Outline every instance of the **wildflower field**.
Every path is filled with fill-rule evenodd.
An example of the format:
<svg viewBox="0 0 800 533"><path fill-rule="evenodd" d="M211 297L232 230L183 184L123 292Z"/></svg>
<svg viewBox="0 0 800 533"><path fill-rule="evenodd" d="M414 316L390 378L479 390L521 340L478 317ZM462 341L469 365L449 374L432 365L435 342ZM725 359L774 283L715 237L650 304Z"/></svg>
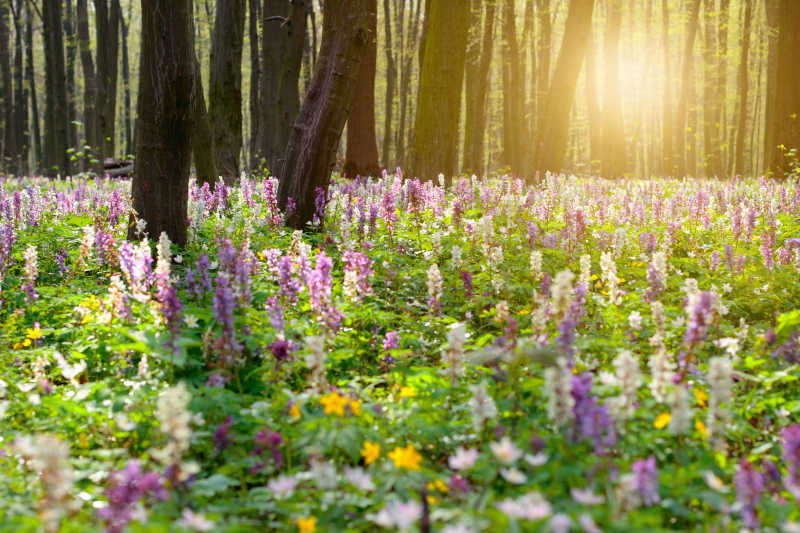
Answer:
<svg viewBox="0 0 800 533"><path fill-rule="evenodd" d="M189 244L181 250L139 222L140 243L125 240L130 213L128 181L9 179L0 182L0 531L409 531L457 533L487 531L800 531L800 185L766 180L608 180L549 175L534 186L510 177L420 183L391 175L379 180L337 181L317 198L316 226L303 234L283 228L274 179L243 179L238 187L191 188Z"/></svg>

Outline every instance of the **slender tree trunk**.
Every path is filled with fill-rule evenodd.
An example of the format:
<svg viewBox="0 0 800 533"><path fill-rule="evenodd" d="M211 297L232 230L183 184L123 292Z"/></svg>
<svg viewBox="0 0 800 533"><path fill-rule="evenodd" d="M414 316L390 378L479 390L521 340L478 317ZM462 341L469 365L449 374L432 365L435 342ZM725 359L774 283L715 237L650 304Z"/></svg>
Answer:
<svg viewBox="0 0 800 533"><path fill-rule="evenodd" d="M597 89L596 60L596 52L593 39L590 36L590 40L587 46L585 69L586 68L587 107L588 111L590 146L590 166L591 172L602 172L599 163L601 162L602 124Z"/></svg>
<svg viewBox="0 0 800 533"><path fill-rule="evenodd" d="M626 145L624 130L620 92L619 69L619 45L622 17L620 0L609 0L609 8L604 47L604 55L605 67L604 71L603 112L603 149L602 166L604 175L609 178L618 178L625 172L625 151Z"/></svg>
<svg viewBox="0 0 800 533"><path fill-rule="evenodd" d="M678 164L678 174L683 175L686 171L688 162L686 132L688 108L692 86L694 80L690 79L693 66L693 52L698 24L698 17L701 0L693 0L689 14L688 27L684 49L682 69L682 75L680 95L674 128L676 135L676 160Z"/></svg>
<svg viewBox="0 0 800 533"><path fill-rule="evenodd" d="M77 46L75 32L75 28L73 22L73 13L72 0L67 0L65 4L65 13L63 26L66 42L66 82L68 121L68 144L70 148L74 148L78 147L78 134L76 124L77 117L76 106L76 94L75 67Z"/></svg>
<svg viewBox="0 0 800 533"><path fill-rule="evenodd" d="M193 85L197 79L193 39L192 0L141 0L142 27L140 80L137 107L137 145L134 176L131 187L134 211L147 223L146 230L151 238L157 238L163 230L172 241L183 247L187 239L187 217L188 187L191 156L192 110ZM129 239L135 239L135 224L130 224L128 234Z"/></svg>
<svg viewBox="0 0 800 533"><path fill-rule="evenodd" d="M538 128L536 144L536 170L560 171L563 163L568 140L569 122L578 76L583 62L587 44L591 30L591 22L594 5L594 0L570 0L564 36L544 109L547 110L542 126Z"/></svg>
<svg viewBox="0 0 800 533"><path fill-rule="evenodd" d="M552 31L550 4L550 0L536 0L537 4L537 11L539 23L539 53L537 82L538 90L537 98L538 102L537 117L537 124L542 124L547 113L546 104L550 88L550 74Z"/></svg>
<svg viewBox="0 0 800 533"><path fill-rule="evenodd" d="M14 56L15 102L14 118L15 126L15 140L17 144L16 169L20 175L28 175L28 160L30 137L28 133L28 90L25 84L23 60L23 29L22 22L23 0L17 0L15 8L12 2L13 18L15 33L15 52Z"/></svg>
<svg viewBox="0 0 800 533"><path fill-rule="evenodd" d="M97 110L98 128L102 138L103 156L114 157L115 151L116 102L118 71L119 29L119 21L121 17L121 8L118 0L110 0L110 6L107 0L94 0L97 42L97 82L98 105Z"/></svg>
<svg viewBox="0 0 800 533"><path fill-rule="evenodd" d="M718 46L716 41L717 33L715 21L718 16L715 0L705 0L704 7L704 64L703 127L704 143L703 165L708 177L721 176L720 147L720 122L719 73Z"/></svg>
<svg viewBox="0 0 800 533"><path fill-rule="evenodd" d="M662 105L663 124L662 129L662 163L661 170L663 174L674 174L674 159L673 136L674 135L673 124L672 79L670 66L669 43L669 15L668 0L662 0L662 41L664 68L664 93Z"/></svg>
<svg viewBox="0 0 800 533"><path fill-rule="evenodd" d="M299 82L303 51L306 24L311 0L294 0L289 11L289 19L285 52L282 59L280 75L278 86L278 130L277 143L275 147L275 168L280 168L292 127L300 109Z"/></svg>
<svg viewBox="0 0 800 533"><path fill-rule="evenodd" d="M397 159L398 164L406 166L406 140L407 106L408 106L410 82L410 73L413 55L409 48L410 35L405 38L404 26L405 0L395 0L396 26L397 34L399 73L400 81L399 102L400 106L399 111L399 122L396 141ZM411 28L410 21L409 28Z"/></svg>
<svg viewBox="0 0 800 533"><path fill-rule="evenodd" d="M27 87L28 86L30 90L33 149L34 153L33 160L35 172L39 172L44 161L44 156L43 147L40 130L36 84L34 82L34 69L32 28L33 14L31 8L31 0L25 0L26 10L26 26L25 30L26 52L25 66Z"/></svg>
<svg viewBox="0 0 800 533"><path fill-rule="evenodd" d="M727 89L728 63L728 33L730 0L720 0L718 35L718 73L717 78L718 118L719 122L718 133L719 155L720 160L719 164L721 173L725 173L729 167L731 147L727 145L728 101Z"/></svg>
<svg viewBox="0 0 800 533"><path fill-rule="evenodd" d="M279 202L280 208L286 211L291 197L294 204L293 212L287 214L287 223L294 228L302 229L311 221L315 212L316 188L327 189L337 146L355 94L355 87L361 71L361 62L369 42L374 36L369 35L367 0L342 0L326 2L324 10L322 41L315 71L306 97L290 135L280 175Z"/></svg>
<svg viewBox="0 0 800 533"><path fill-rule="evenodd" d="M194 162L197 183L201 185L207 182L212 184L216 182L219 177L214 158L214 140L206 107L199 60L195 54L193 72L194 80L192 85L191 106L191 121L192 125L191 146L192 158Z"/></svg>
<svg viewBox="0 0 800 533"><path fill-rule="evenodd" d="M209 118L212 129L215 163L218 172L228 184L235 184L239 178L239 165L242 146L242 115L241 66L244 32L245 0L217 0L210 59L209 104Z"/></svg>
<svg viewBox="0 0 800 533"><path fill-rule="evenodd" d="M734 164L732 170L733 175L744 173L745 155L744 151L746 134L747 104L749 84L748 75L748 67L752 11L752 0L745 0L745 11L740 45L741 49L740 63L738 75L737 116L737 130L734 154Z"/></svg>
<svg viewBox="0 0 800 533"><path fill-rule="evenodd" d="M485 4L485 16L481 16L480 11L472 11L472 27L476 29L474 38L469 41L471 47L467 55L466 94L466 114L464 160L464 171L482 174L485 165L484 155L485 130L487 111L487 100L494 28L495 11L495 2L490 2ZM479 9L481 2L478 0L472 3ZM483 18L483 24L482 35L480 31L480 23Z"/></svg>
<svg viewBox="0 0 800 533"><path fill-rule="evenodd" d="M778 44L780 8L780 0L765 0L766 21L768 34L768 42L765 102L765 127L763 153L765 174L774 171L773 164L773 153L777 145L775 141L776 125L775 117L777 72Z"/></svg>
<svg viewBox="0 0 800 533"><path fill-rule="evenodd" d="M125 137L124 152L125 156L133 154L134 147L133 143L132 134L131 100L130 83L130 75L128 43L129 26L120 10L121 44L122 42L122 71L124 95L124 129ZM128 15L128 21L131 20L133 2L131 2Z"/></svg>
<svg viewBox="0 0 800 533"><path fill-rule="evenodd" d="M45 48L46 91L45 134L45 171L49 176L66 175L70 174L70 160L67 152L68 144L68 127L66 81L66 72L64 58L64 44L63 40L61 0L43 0L42 7L43 29Z"/></svg>
<svg viewBox="0 0 800 533"><path fill-rule="evenodd" d="M412 169L415 174L422 178L432 179L440 172L450 177L456 172L459 123L467 37L470 10L460 8L460 0L430 0L427 37L424 42L425 49L423 67L421 73L415 125L415 138Z"/></svg>
<svg viewBox="0 0 800 533"><path fill-rule="evenodd" d="M378 176L379 170L374 111L375 107L374 86L377 55L377 0L366 0L367 8L369 38L364 56L361 63L361 71L356 88L354 99L347 122L347 132L346 155L343 173L349 177L362 176Z"/></svg>
<svg viewBox="0 0 800 533"><path fill-rule="evenodd" d="M17 153L17 149L14 113L13 79L11 65L9 39L10 35L9 20L9 5L3 0L0 4L0 71L2 71L2 110L4 130L3 138L2 167L10 174L17 174L15 160Z"/></svg>
<svg viewBox="0 0 800 533"><path fill-rule="evenodd" d="M287 35L286 24L276 17L289 17L288 3L283 0L264 0L262 14L262 36L263 41L262 60L260 72L260 96L259 137L256 145L256 159L259 165L263 163L272 173L276 173L279 144L279 109L278 104L279 84L282 61L286 46Z"/></svg>
<svg viewBox="0 0 800 533"><path fill-rule="evenodd" d="M249 103L250 119L249 162L249 168L252 173L258 168L259 160L257 156L260 152L258 148L261 136L260 129L260 111L261 107L259 90L261 75L260 46L258 28L261 9L261 0L248 0L249 14L249 39L251 64L250 83L250 99Z"/></svg>
<svg viewBox="0 0 800 533"><path fill-rule="evenodd" d="M385 42L384 46L387 67L386 74L386 90L384 108L385 125L382 146L381 160L384 168L389 168L390 146L392 138L392 131L393 109L397 71L392 41L390 0L383 0Z"/></svg>
<svg viewBox="0 0 800 533"><path fill-rule="evenodd" d="M87 6L87 0L77 0L77 34L84 81L84 107L83 114L84 136L84 153L89 146L91 153L87 159L90 163L94 159L94 169L97 174L103 174L102 144L99 138L99 132L97 118L97 109L99 105L97 89L97 79L91 50ZM85 170L90 167L86 164Z"/></svg>
<svg viewBox="0 0 800 533"><path fill-rule="evenodd" d="M772 149L770 166L780 178L793 170L797 171L798 152L800 148L800 69L798 65L797 54L800 49L800 35L797 25L800 20L800 2L792 0L781 0L779 15L779 29L777 59L776 86L774 120L776 124L774 142L778 147Z"/></svg>
<svg viewBox="0 0 800 533"><path fill-rule="evenodd" d="M511 166L512 171L518 174L524 172L523 151L528 138L524 110L524 63L519 51L516 26L515 0L505 0L503 12L504 16L504 45L506 58L503 62L505 85L507 89L504 93L504 142L506 163Z"/></svg>

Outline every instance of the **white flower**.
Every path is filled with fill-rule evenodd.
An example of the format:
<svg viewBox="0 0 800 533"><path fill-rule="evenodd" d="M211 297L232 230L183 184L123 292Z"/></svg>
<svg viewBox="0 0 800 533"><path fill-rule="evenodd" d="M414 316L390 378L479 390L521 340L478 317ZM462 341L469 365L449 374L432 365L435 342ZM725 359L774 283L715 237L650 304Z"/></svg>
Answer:
<svg viewBox="0 0 800 533"><path fill-rule="evenodd" d="M214 527L215 523L207 519L201 513L195 513L188 508L183 510L181 520L177 523L184 527L198 531L211 531Z"/></svg>
<svg viewBox="0 0 800 533"><path fill-rule="evenodd" d="M591 515L584 513L579 516L578 521L583 530L587 533L602 533L602 531L596 524L593 519Z"/></svg>
<svg viewBox="0 0 800 533"><path fill-rule="evenodd" d="M726 493L730 490L719 477L717 477L712 471L708 470L703 472L703 476L706 483L711 489L722 493Z"/></svg>
<svg viewBox="0 0 800 533"><path fill-rule="evenodd" d="M188 328L194 328L198 327L198 318L193 315L189 314L184 317L184 320Z"/></svg>
<svg viewBox="0 0 800 533"><path fill-rule="evenodd" d="M375 515L371 517L371 520L382 527L396 527L402 530L410 528L422 515L422 506L414 500L405 502L399 501L393 501L389 502Z"/></svg>
<svg viewBox="0 0 800 533"><path fill-rule="evenodd" d="M547 408L547 412L550 419L558 426L564 427L572 420L573 414L574 399L571 394L571 373L567 365L566 359L562 357L558 361L556 366L549 367L544 371L545 383L544 382L545 394L548 401Z"/></svg>
<svg viewBox="0 0 800 533"><path fill-rule="evenodd" d="M512 464L521 456L521 452L514 444L508 436L504 436L499 442L493 442L489 445L492 452L499 461L504 464Z"/></svg>
<svg viewBox="0 0 800 533"><path fill-rule="evenodd" d="M726 356L719 356L710 358L708 374L709 388L708 430L709 438L716 449L722 449L725 445L722 435L725 431L726 426L730 420L730 408L733 397L733 367L730 358Z"/></svg>
<svg viewBox="0 0 800 533"><path fill-rule="evenodd" d="M448 458L448 463L451 468L455 470L465 470L471 468L475 463L479 455L477 450L473 448L466 449L462 447L458 447L453 455Z"/></svg>
<svg viewBox="0 0 800 533"><path fill-rule="evenodd" d="M570 491L571 496L575 502L581 505L599 505L605 502L605 498L601 495L597 494L590 489L582 489L572 488Z"/></svg>
<svg viewBox="0 0 800 533"><path fill-rule="evenodd" d="M567 514L559 513L552 516L548 523L548 527L552 533L568 533L573 521L571 519Z"/></svg>
<svg viewBox="0 0 800 533"><path fill-rule="evenodd" d="M635 331L640 331L642 324L642 316L638 311L634 311L629 314L628 319L629 324L631 328Z"/></svg>
<svg viewBox="0 0 800 533"><path fill-rule="evenodd" d="M514 518L519 518L534 521L543 519L551 514L551 505L537 492L532 492L515 500L508 499L501 501L497 504L497 508L507 516Z"/></svg>
<svg viewBox="0 0 800 533"><path fill-rule="evenodd" d="M730 357L735 359L738 354L740 350L740 339L733 337L726 337L714 341L714 345L721 349L723 349L727 352Z"/></svg>
<svg viewBox="0 0 800 533"><path fill-rule="evenodd" d="M351 484L358 489L366 492L374 490L375 486L370 475L361 467L353 467L355 468L346 467L344 473L345 479Z"/></svg>
<svg viewBox="0 0 800 533"><path fill-rule="evenodd" d="M282 475L270 480L267 484L267 489L278 499L282 499L290 497L294 491L297 485L297 479L293 476Z"/></svg>
<svg viewBox="0 0 800 533"><path fill-rule="evenodd" d="M691 428L692 416L689 393L686 387L679 385L674 388L669 398L669 402L671 418L669 424L669 432L674 435L685 434L689 432Z"/></svg>
<svg viewBox="0 0 800 533"><path fill-rule="evenodd" d="M456 524L450 525L444 527L441 531L441 533L474 533L474 530L463 524Z"/></svg>
<svg viewBox="0 0 800 533"><path fill-rule="evenodd" d="M469 402L472 415L473 425L476 432L480 431L486 421L494 419L497 415L497 408L493 399L488 391L486 382L483 381L478 384L469 386L472 396Z"/></svg>
<svg viewBox="0 0 800 533"><path fill-rule="evenodd" d="M501 468L500 473L504 479L510 483L519 485L524 483L527 481L527 477L520 471L516 468Z"/></svg>
<svg viewBox="0 0 800 533"><path fill-rule="evenodd" d="M530 466L537 467L545 464L548 460L548 456L541 452L534 455L526 454L523 458Z"/></svg>

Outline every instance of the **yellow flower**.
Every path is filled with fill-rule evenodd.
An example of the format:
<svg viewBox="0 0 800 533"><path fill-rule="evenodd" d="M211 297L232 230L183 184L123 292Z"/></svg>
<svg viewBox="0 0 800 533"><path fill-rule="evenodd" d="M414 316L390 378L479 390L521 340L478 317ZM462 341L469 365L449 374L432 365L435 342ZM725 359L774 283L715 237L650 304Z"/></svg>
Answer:
<svg viewBox="0 0 800 533"><path fill-rule="evenodd" d="M590 279L593 281L597 280L598 278L598 276L596 274L592 274Z"/></svg>
<svg viewBox="0 0 800 533"><path fill-rule="evenodd" d="M12 347L13 350L17 350L23 345L19 342L16 342Z"/></svg>
<svg viewBox="0 0 800 533"><path fill-rule="evenodd" d="M354 415L359 416L361 413L361 403L357 400L349 400L348 404L351 411Z"/></svg>
<svg viewBox="0 0 800 533"><path fill-rule="evenodd" d="M701 389L695 388L694 393L699 407L705 407L707 404L708 395Z"/></svg>
<svg viewBox="0 0 800 533"><path fill-rule="evenodd" d="M304 518L297 518L297 524L298 528L301 533L312 533L316 531L316 517L312 516Z"/></svg>
<svg viewBox="0 0 800 533"><path fill-rule="evenodd" d="M333 413L339 416L344 416L345 412L344 409L350 400L335 392L333 392L320 398L320 402L324 407L324 414L328 415Z"/></svg>
<svg viewBox="0 0 800 533"><path fill-rule="evenodd" d="M373 443L369 441L364 441L362 449L361 454L364 459L366 465L370 464L377 460L380 456L381 446L377 443Z"/></svg>
<svg viewBox="0 0 800 533"><path fill-rule="evenodd" d="M601 288L603 285L603 283L598 281L598 282L595 283L595 287L597 288Z"/></svg>
<svg viewBox="0 0 800 533"><path fill-rule="evenodd" d="M449 491L449 487L442 480L438 479L428 483L427 486L428 491L431 492L438 491L442 493L446 493Z"/></svg>
<svg viewBox="0 0 800 533"><path fill-rule="evenodd" d="M417 395L415 390L413 387L407 386L403 386L400 391L400 398L407 398L414 397Z"/></svg>
<svg viewBox="0 0 800 533"><path fill-rule="evenodd" d="M661 429L667 426L671 419L671 413L666 412L659 415L654 422L654 428Z"/></svg>
<svg viewBox="0 0 800 533"><path fill-rule="evenodd" d="M91 316L90 314L86 314L82 319L80 322L80 325L84 325L90 322L91 318Z"/></svg>
<svg viewBox="0 0 800 533"><path fill-rule="evenodd" d="M34 327L36 328L29 328L26 333L27 333L26 338L32 340L36 340L46 335L40 330L39 326Z"/></svg>
<svg viewBox="0 0 800 533"><path fill-rule="evenodd" d="M389 455L397 468L405 468L411 470L418 470L422 457L414 448L412 444L408 444L405 448L401 447L396 447Z"/></svg>
<svg viewBox="0 0 800 533"><path fill-rule="evenodd" d="M295 419L299 418L301 413L298 405L297 404L293 404L289 409L289 415L294 419Z"/></svg>
<svg viewBox="0 0 800 533"><path fill-rule="evenodd" d="M31 346L32 342L30 339L26 338L22 343L23 348L24 347L28 347Z"/></svg>
<svg viewBox="0 0 800 533"><path fill-rule="evenodd" d="M701 433L703 437L707 437L708 432L706 427L704 423L700 420L698 418L695 422L695 428Z"/></svg>

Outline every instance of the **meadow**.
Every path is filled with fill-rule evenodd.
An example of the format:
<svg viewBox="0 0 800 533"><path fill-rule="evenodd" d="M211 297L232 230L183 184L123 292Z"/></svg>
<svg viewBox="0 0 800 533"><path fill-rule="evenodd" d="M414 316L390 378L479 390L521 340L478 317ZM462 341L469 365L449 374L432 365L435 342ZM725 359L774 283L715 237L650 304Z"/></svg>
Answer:
<svg viewBox="0 0 800 533"><path fill-rule="evenodd" d="M618 181L547 174L535 186L509 176L429 182L406 179L399 172L376 180L334 180L327 193L318 191L316 224L303 234L285 228L276 202L276 179L243 177L238 187L190 187L190 242L182 250L135 220L140 243L124 239L131 215L128 180L0 178L0 531L102 531L410 531L456 533L487 531L800 531L800 185L763 179Z"/></svg>

